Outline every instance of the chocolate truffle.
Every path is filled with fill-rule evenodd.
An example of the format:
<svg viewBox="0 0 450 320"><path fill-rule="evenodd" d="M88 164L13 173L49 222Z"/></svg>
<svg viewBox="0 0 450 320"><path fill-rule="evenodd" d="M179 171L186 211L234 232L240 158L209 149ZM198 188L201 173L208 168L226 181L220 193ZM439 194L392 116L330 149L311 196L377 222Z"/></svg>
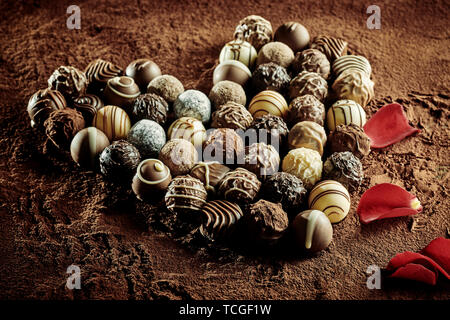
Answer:
<svg viewBox="0 0 450 320"><path fill-rule="evenodd" d="M48 117L53 111L63 109L67 107L66 101L63 95L59 91L48 89L39 90L30 97L27 107L27 111L31 120L31 126L42 127L45 121Z"/></svg>
<svg viewBox="0 0 450 320"><path fill-rule="evenodd" d="M350 209L350 196L346 188L339 182L331 180L324 180L314 186L309 195L308 200L309 209L322 211L327 216L331 223L337 223L343 220L347 215Z"/></svg>
<svg viewBox="0 0 450 320"><path fill-rule="evenodd" d="M300 96L308 94L315 96L319 101L323 102L327 96L328 92L328 85L325 79L317 73L313 72L304 71L299 74L291 81L289 91L290 98L293 99Z"/></svg>
<svg viewBox="0 0 450 320"><path fill-rule="evenodd" d="M57 148L65 149L69 147L72 139L74 135L85 127L85 122L83 116L77 111L73 109L65 108L67 109L56 110L51 113L44 123L45 131L48 138Z"/></svg>
<svg viewBox="0 0 450 320"><path fill-rule="evenodd" d="M169 104L173 104L179 95L184 92L184 88L182 83L178 79L173 76L169 75L162 75L155 78L148 84L147 88L147 92L156 94L164 98Z"/></svg>
<svg viewBox="0 0 450 320"><path fill-rule="evenodd" d="M287 138L289 132L288 128L286 124L282 118L271 114L266 114L261 117L254 118L253 122L250 128L256 130L257 134L258 142L266 142L267 144L274 145L277 143L278 146L282 146Z"/></svg>
<svg viewBox="0 0 450 320"><path fill-rule="evenodd" d="M328 147L332 153L337 152L343 152L348 151L352 152L355 156L361 159L362 158L370 153L370 140L361 127L354 124L343 126L337 126L335 130L331 132L328 138Z"/></svg>
<svg viewBox="0 0 450 320"><path fill-rule="evenodd" d="M287 45L295 52L302 50L308 46L310 39L310 35L308 31L304 26L299 23L295 22L287 22L280 26L276 31L274 37L274 41L285 43Z"/></svg>
<svg viewBox="0 0 450 320"><path fill-rule="evenodd" d="M203 92L196 90L187 90L179 95L174 103L173 107L175 114L177 118L186 117L192 117L197 119L205 123L209 122L211 115L211 104L209 99Z"/></svg>
<svg viewBox="0 0 450 320"><path fill-rule="evenodd" d="M188 174L192 167L197 163L198 159L198 153L193 144L186 140L182 139L172 139L167 142L162 148L159 153L159 158L170 170L172 176L177 176L181 175Z"/></svg>
<svg viewBox="0 0 450 320"><path fill-rule="evenodd" d="M164 129L156 122L152 120L144 119L137 122L129 131L127 140L137 147L143 159L157 157L160 150L166 142L166 135Z"/></svg>
<svg viewBox="0 0 450 320"><path fill-rule="evenodd" d="M206 237L214 239L223 239L230 236L238 220L242 219L243 213L239 205L225 200L215 200L206 203L201 209L202 216L201 220L200 233Z"/></svg>
<svg viewBox="0 0 450 320"><path fill-rule="evenodd" d="M272 62L281 66L285 68L289 67L294 59L294 53L290 47L285 44L281 42L270 42L266 44L259 50L257 60L257 65L259 65Z"/></svg>
<svg viewBox="0 0 450 320"><path fill-rule="evenodd" d="M346 70L353 69L359 70L363 72L370 77L372 72L371 66L369 62L366 58L362 56L352 55L345 55L335 60L332 65L332 69L335 76L337 77Z"/></svg>
<svg viewBox="0 0 450 320"><path fill-rule="evenodd" d="M261 198L262 198L275 203L280 203L285 211L289 213L298 212L297 210L305 204L307 191L303 185L302 181L294 175L284 172L278 172L268 178L263 183L261 187Z"/></svg>
<svg viewBox="0 0 450 320"><path fill-rule="evenodd" d="M213 84L215 85L222 81L228 80L236 83L244 87L250 79L252 75L250 69L242 63L238 61L234 60L226 60L218 65L214 70L213 75Z"/></svg>
<svg viewBox="0 0 450 320"><path fill-rule="evenodd" d="M251 205L245 218L248 228L248 232L256 243L262 243L266 245L273 245L283 236L289 225L289 220L287 214L279 203L273 203L262 199Z"/></svg>
<svg viewBox="0 0 450 320"><path fill-rule="evenodd" d="M239 40L234 40L227 43L222 49L220 53L219 62L221 63L227 60L235 60L239 61L245 65L252 70L255 65L257 57L257 52L255 48L249 43L245 41Z"/></svg>
<svg viewBox="0 0 450 320"><path fill-rule="evenodd" d="M140 94L139 88L132 78L125 76L119 76L121 77L116 77L109 80L103 94L105 102L108 104L118 106L128 111L131 111L130 108L133 102Z"/></svg>
<svg viewBox="0 0 450 320"><path fill-rule="evenodd" d="M307 148L303 148L294 149L290 151L285 157L282 162L282 169L284 172L291 173L302 181L306 189L309 190L321 179L323 166L322 160L320 155L317 151Z"/></svg>
<svg viewBox="0 0 450 320"><path fill-rule="evenodd" d="M327 138L324 128L320 125L315 122L309 121L303 121L298 123L292 127L289 133L288 140L289 148L294 149L303 147L315 150L321 155L323 155L323 152Z"/></svg>
<svg viewBox="0 0 450 320"><path fill-rule="evenodd" d="M242 86L237 83L232 81L225 80L219 82L215 85L214 85L209 94L209 98L213 107L216 108L230 101L238 103L242 105L246 105L247 100L245 91Z"/></svg>
<svg viewBox="0 0 450 320"><path fill-rule="evenodd" d="M237 163L243 163L244 145L242 138L232 129L226 128L220 128L209 132L206 140L203 145L203 156L205 161L217 161L224 164L229 164L234 165Z"/></svg>
<svg viewBox="0 0 450 320"><path fill-rule="evenodd" d="M221 180L230 170L230 168L218 162L211 161L213 162L200 162L195 165L191 170L190 175L202 181L205 187L208 192L215 193L215 188Z"/></svg>
<svg viewBox="0 0 450 320"><path fill-rule="evenodd" d="M325 179L338 181L351 192L357 191L362 182L364 177L363 168L361 163L359 159L354 156L351 152L347 151L348 152L338 152L334 153L325 161L323 171L323 175Z"/></svg>
<svg viewBox="0 0 450 320"><path fill-rule="evenodd" d="M234 32L234 38L238 40L243 40L249 42L258 52L261 47L272 40L272 34L273 32L271 23L262 17L257 15L250 15L240 21Z"/></svg>
<svg viewBox="0 0 450 320"><path fill-rule="evenodd" d="M315 96L308 94L298 97L291 101L289 108L289 118L291 123L295 124L302 121L313 121L317 123L322 126L324 125L324 121L326 116L324 104L318 100Z"/></svg>
<svg viewBox="0 0 450 320"><path fill-rule="evenodd" d="M73 102L73 107L82 114L84 118L86 123L91 123L95 115L98 110L104 107L103 101L97 96L92 94L87 94L76 98Z"/></svg>
<svg viewBox="0 0 450 320"><path fill-rule="evenodd" d="M195 146L197 150L201 151L203 143L206 139L206 130L201 121L191 117L183 117L174 121L171 125L168 130L168 139L184 139L190 142Z"/></svg>
<svg viewBox="0 0 450 320"><path fill-rule="evenodd" d="M332 88L335 94L338 99L348 99L352 100L356 102L363 107L367 105L374 96L374 84L366 74L362 71L354 69L347 69L346 71L342 72L334 82Z"/></svg>
<svg viewBox="0 0 450 320"><path fill-rule="evenodd" d="M169 169L160 160L154 159L146 159L139 164L132 182L132 189L139 200L150 200L159 198L164 194L172 178Z"/></svg>
<svg viewBox="0 0 450 320"><path fill-rule="evenodd" d="M241 104L230 101L223 105L218 107L217 111L212 114L212 119L211 128L221 128L240 129L245 130L252 124L253 118L250 112Z"/></svg>
<svg viewBox="0 0 450 320"><path fill-rule="evenodd" d="M253 93L258 93L262 91L269 90L277 91L284 95L286 95L288 91L289 85L291 78L284 67L282 67L274 63L260 64L253 73L251 83Z"/></svg>
<svg viewBox="0 0 450 320"><path fill-rule="evenodd" d="M139 152L132 144L125 140L117 140L103 150L99 159L101 173L110 179L123 181L121 179L129 180L133 177L141 160Z"/></svg>
<svg viewBox="0 0 450 320"><path fill-rule="evenodd" d="M329 220L324 213L318 210L307 210L299 213L295 218L292 225L293 232L295 241L298 247L302 250L313 253L326 249L332 241L333 229Z"/></svg>
<svg viewBox="0 0 450 320"><path fill-rule="evenodd" d="M338 100L328 109L327 116L327 126L330 131L334 131L337 126L342 125L347 125L352 123L358 126L363 127L366 122L366 114L363 108L356 102L352 100Z"/></svg>
<svg viewBox="0 0 450 320"><path fill-rule="evenodd" d="M62 93L67 101L72 102L76 98L80 96L85 94L88 82L86 78L85 74L78 70L77 68L69 66L61 66L55 70L48 80L48 85L50 89L58 91Z"/></svg>
<svg viewBox="0 0 450 320"><path fill-rule="evenodd" d="M310 47L318 50L325 54L330 63L331 63L340 57L346 55L347 53L348 44L347 41L337 38L321 35L314 37Z"/></svg>
<svg viewBox="0 0 450 320"><path fill-rule="evenodd" d="M167 103L162 97L155 94L150 93L146 93L138 96L134 101L131 108L132 112L131 115L134 122L144 119L152 120L160 124L160 125L164 125L167 119L167 113L169 108Z"/></svg>
<svg viewBox="0 0 450 320"><path fill-rule="evenodd" d="M120 108L115 106L110 105L104 107L97 111L95 115L93 120L92 125L96 127L105 133L110 141L118 140L126 138L131 126L130 118L124 110Z"/></svg>
<svg viewBox="0 0 450 320"><path fill-rule="evenodd" d="M150 82L156 77L161 75L161 71L158 65L152 61L148 59L138 59L131 62L127 67L125 71L126 76L133 78L135 82L139 87L142 92L146 92L147 87Z"/></svg>
<svg viewBox="0 0 450 320"><path fill-rule="evenodd" d="M73 159L79 166L91 169L96 169L99 154L110 144L108 137L104 133L98 129L94 127L89 127L79 131L74 137L71 143L70 147L71 155Z"/></svg>
<svg viewBox="0 0 450 320"><path fill-rule="evenodd" d="M206 202L207 197L207 193L201 181L188 175L174 177L168 186L165 198L165 203L168 210L174 213L181 214L188 214L200 210ZM194 220L197 218L186 216Z"/></svg>
<svg viewBox="0 0 450 320"><path fill-rule="evenodd" d="M280 157L278 152L272 145L268 145L264 143L254 143L245 149L245 162L243 166L244 168L257 175L261 179L263 180L267 177L272 175L278 171L280 163Z"/></svg>
<svg viewBox="0 0 450 320"><path fill-rule="evenodd" d="M88 81L88 91L93 93L98 94L102 92L106 86L108 81L109 80L115 77L121 76L123 73L122 69L118 67L112 63L101 59L96 59L87 66L85 70L85 74Z"/></svg>
<svg viewBox="0 0 450 320"><path fill-rule="evenodd" d="M218 189L218 193L225 199L233 202L242 203L248 203L254 200L258 193L261 185L261 183L255 174L243 168L238 168L236 169L225 174L225 175L219 183Z"/></svg>
<svg viewBox="0 0 450 320"><path fill-rule="evenodd" d="M330 72L330 64L326 56L321 51L314 49L307 49L296 54L294 59L292 63L292 69L295 74L297 74L303 71L315 72L321 75L325 80L329 78Z"/></svg>
<svg viewBox="0 0 450 320"><path fill-rule="evenodd" d="M266 114L272 114L286 119L288 112L288 106L286 101L283 96L279 93L275 91L271 90L265 90L256 95L251 101L248 107L249 111L255 119Z"/></svg>

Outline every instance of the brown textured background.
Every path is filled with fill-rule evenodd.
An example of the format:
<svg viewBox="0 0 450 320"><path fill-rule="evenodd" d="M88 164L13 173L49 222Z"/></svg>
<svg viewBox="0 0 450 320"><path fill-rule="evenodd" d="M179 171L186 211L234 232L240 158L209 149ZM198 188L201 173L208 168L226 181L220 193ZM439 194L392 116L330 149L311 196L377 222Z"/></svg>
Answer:
<svg viewBox="0 0 450 320"><path fill-rule="evenodd" d="M450 299L448 283L435 287L397 283L384 283L383 290L369 290L365 287L367 266L374 264L384 267L392 256L404 250L418 251L436 237L447 236L450 227L448 191L449 181L449 67L450 63L449 8L448 1L270 1L119 1L1 1L0 8L0 298L37 298L150 299L165 298L226 299ZM373 152L363 162L366 175L363 190L377 183L392 182L404 186L421 200L425 210L413 219L409 217L376 222L366 226L359 224L355 211L361 193L352 195L352 209L346 220L335 226L334 240L327 250L312 258L288 256L262 257L245 255L222 259L217 255L195 253L169 237L163 228L148 228L141 213L149 210L125 190L108 185L100 174L87 173L76 167L67 154L42 153L42 139L30 127L26 107L29 96L35 91L46 86L46 80L58 65L72 65L82 69L95 57L110 60L124 68L134 58L149 57L159 64L163 72L177 76L187 88L198 88L207 93L211 86L211 69L216 63L222 45L231 39L237 21L250 14L259 14L270 20L275 30L283 22L296 19L308 28L312 36L322 33L348 39L351 52L366 56L372 64L376 98L367 109L369 115L386 102L397 101L403 104L412 123L422 129L422 133L380 151ZM66 267L75 263L82 268L82 290L69 291L65 287ZM374 3L381 7L382 30L366 29L366 7ZM71 3L81 6L81 30L68 30L66 9Z"/></svg>

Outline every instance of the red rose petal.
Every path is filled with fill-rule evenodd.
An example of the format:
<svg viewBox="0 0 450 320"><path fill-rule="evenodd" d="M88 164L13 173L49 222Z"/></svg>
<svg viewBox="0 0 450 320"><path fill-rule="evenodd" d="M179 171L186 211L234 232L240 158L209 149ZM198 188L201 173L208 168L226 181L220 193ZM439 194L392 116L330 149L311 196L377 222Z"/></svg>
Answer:
<svg viewBox="0 0 450 320"><path fill-rule="evenodd" d="M395 143L416 132L420 132L418 128L411 127L401 105L396 103L393 103L382 107L371 117L363 127L366 134L371 140L371 148L382 148Z"/></svg>
<svg viewBox="0 0 450 320"><path fill-rule="evenodd" d="M450 280L450 239L446 239L442 237L435 239L426 247L421 251L422 254L428 257L438 264L445 271L441 271L442 274Z"/></svg>
<svg viewBox="0 0 450 320"><path fill-rule="evenodd" d="M411 215L421 212L422 208L416 197L400 187L389 183L382 183L384 184L379 184L367 190L362 196L357 209L357 214L359 215L361 223L368 223L375 220L396 217Z"/></svg>
<svg viewBox="0 0 450 320"><path fill-rule="evenodd" d="M422 254L408 251L398 254L391 259L386 269L392 271L405 266L412 263L415 264L419 264L431 271L435 273L436 277L437 277L439 273L443 274L444 276L448 278L447 272L435 261L429 257Z"/></svg>
<svg viewBox="0 0 450 320"><path fill-rule="evenodd" d="M432 285L436 285L436 274L423 266L419 264L411 263L397 269L390 277L394 278L398 278L411 280L418 281Z"/></svg>

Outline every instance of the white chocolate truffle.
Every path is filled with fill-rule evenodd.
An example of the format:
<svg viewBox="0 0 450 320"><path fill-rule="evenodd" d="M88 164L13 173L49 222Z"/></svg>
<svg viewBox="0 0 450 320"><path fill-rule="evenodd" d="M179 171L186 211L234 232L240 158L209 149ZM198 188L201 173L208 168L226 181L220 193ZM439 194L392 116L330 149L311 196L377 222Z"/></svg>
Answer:
<svg viewBox="0 0 450 320"><path fill-rule="evenodd" d="M352 100L338 100L330 107L327 113L327 126L330 131L334 131L338 125L345 125L354 124L362 128L366 122L366 114L363 108L359 104Z"/></svg>
<svg viewBox="0 0 450 320"><path fill-rule="evenodd" d="M320 155L317 151L310 149L302 147L302 148L293 149L286 155L282 162L282 171L292 174L298 178L302 181L306 189L311 189L321 178L323 166L322 160Z"/></svg>
<svg viewBox="0 0 450 320"><path fill-rule="evenodd" d="M340 74L333 84L332 87L338 99L349 99L354 101L364 107L371 101L374 96L374 83L366 73L362 71L355 69L348 69Z"/></svg>

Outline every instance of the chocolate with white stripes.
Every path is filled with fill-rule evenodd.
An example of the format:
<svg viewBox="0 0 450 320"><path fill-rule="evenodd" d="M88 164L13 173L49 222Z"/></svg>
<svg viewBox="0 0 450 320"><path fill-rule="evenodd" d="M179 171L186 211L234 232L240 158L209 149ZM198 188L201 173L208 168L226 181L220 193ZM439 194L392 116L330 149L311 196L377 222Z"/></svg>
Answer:
<svg viewBox="0 0 450 320"><path fill-rule="evenodd" d="M330 62L331 63L338 58L347 54L348 42L342 39L323 35L319 35L314 38L310 46L312 49L316 49L324 53Z"/></svg>
<svg viewBox="0 0 450 320"><path fill-rule="evenodd" d="M104 107L97 111L92 122L92 125L103 131L111 142L117 140L124 139L126 138L131 126L131 122L129 117L126 112L122 109L116 106L109 105Z"/></svg>
<svg viewBox="0 0 450 320"><path fill-rule="evenodd" d="M243 168L238 168L229 172L223 177L219 184L218 191L220 196L227 200L239 203L248 203L253 201L257 195L260 189L261 183L255 174Z"/></svg>
<svg viewBox="0 0 450 320"><path fill-rule="evenodd" d="M181 117L173 122L170 126L167 132L169 141L171 139L184 139L192 143L197 149L201 149L202 145L206 138L206 130L201 121L195 118L191 117Z"/></svg>
<svg viewBox="0 0 450 320"><path fill-rule="evenodd" d="M338 100L328 109L327 116L327 125L329 130L333 132L337 126L342 125L354 124L358 126L363 127L366 122L366 114L363 108L356 102L352 100Z"/></svg>
<svg viewBox="0 0 450 320"><path fill-rule="evenodd" d="M88 81L88 91L91 93L98 94L102 93L108 81L113 78L124 74L121 68L108 61L97 59L88 64L84 72Z"/></svg>
<svg viewBox="0 0 450 320"><path fill-rule="evenodd" d="M205 205L207 197L207 192L202 182L195 178L188 175L184 175L173 178L169 185L168 185L164 200L165 200L165 204L168 210L174 213L181 214L187 214L197 212ZM197 217L187 216L192 222Z"/></svg>
<svg viewBox="0 0 450 320"><path fill-rule="evenodd" d="M271 114L286 119L288 112L288 105L284 97L279 93L275 91L271 90L265 90L256 95L251 101L248 107L248 109L254 118L260 117L266 114Z"/></svg>

